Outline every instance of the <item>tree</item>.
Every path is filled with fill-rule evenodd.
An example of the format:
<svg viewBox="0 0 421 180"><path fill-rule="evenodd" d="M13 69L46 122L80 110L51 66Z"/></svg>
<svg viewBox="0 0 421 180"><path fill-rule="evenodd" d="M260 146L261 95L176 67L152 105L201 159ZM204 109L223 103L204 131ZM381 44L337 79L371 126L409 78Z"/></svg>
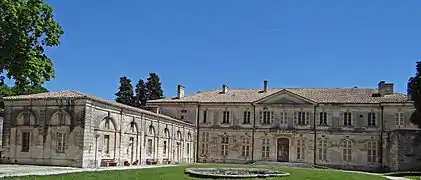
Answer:
<svg viewBox="0 0 421 180"><path fill-rule="evenodd" d="M147 99L147 90L145 82L141 79L140 79L136 85L135 93L136 93L135 98L135 102L134 106L139 108L146 105Z"/></svg>
<svg viewBox="0 0 421 180"><path fill-rule="evenodd" d="M158 75L155 73L150 73L148 78L147 79L146 85L147 91L147 100L163 99L163 91L161 85L160 79Z"/></svg>
<svg viewBox="0 0 421 180"><path fill-rule="evenodd" d="M53 64L50 58L46 55L44 51L46 47L58 46L60 37L64 33L61 26L54 20L52 7L47 4L42 0L0 0L0 84L4 84L4 79L6 78L15 80L15 85L18 89L30 86L36 86L40 85L54 77L55 73L53 68Z"/></svg>
<svg viewBox="0 0 421 180"><path fill-rule="evenodd" d="M28 86L23 88L18 88L15 86L10 88L7 84L4 84L0 85L0 109L3 109L4 107L3 97L9 96L20 95L32 94L48 92L49 91L45 88L39 85L32 86Z"/></svg>
<svg viewBox="0 0 421 180"><path fill-rule="evenodd" d="M408 94L410 98L414 103L415 110L412 114L410 118L410 121L414 124L421 128L421 61L420 61L416 63L416 73L414 77L410 77L408 81Z"/></svg>
<svg viewBox="0 0 421 180"><path fill-rule="evenodd" d="M119 91L116 93L114 94L117 96L115 100L120 103L132 106L134 105L133 87L131 83L131 80L126 77L127 76L124 76L120 77L120 84Z"/></svg>

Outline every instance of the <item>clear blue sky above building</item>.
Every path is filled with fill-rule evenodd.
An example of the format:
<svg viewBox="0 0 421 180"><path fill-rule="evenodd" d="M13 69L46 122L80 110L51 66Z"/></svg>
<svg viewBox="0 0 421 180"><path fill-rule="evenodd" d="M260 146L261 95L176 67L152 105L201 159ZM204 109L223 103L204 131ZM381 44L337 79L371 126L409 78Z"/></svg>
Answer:
<svg viewBox="0 0 421 180"><path fill-rule="evenodd" d="M176 92L176 84L185 85L187 94L203 90L221 88L221 84L226 84L231 88L259 88L263 86L263 80L268 80L269 87L376 87L380 79L395 83L396 91L406 92L407 79L415 73L415 61L421 60L421 1L417 0L394 1L390 0L354 0L350 1L328 0L142 0L108 0L104 1L84 0L60 1L46 0L54 7L57 21L63 26L65 33L61 40L61 47L49 49L48 53L53 59L57 77L45 85L51 91L70 89L114 100L114 93L118 90L120 76L125 75L132 79L134 85L141 78L146 78L149 72L155 72L161 75L165 96L174 96Z"/></svg>

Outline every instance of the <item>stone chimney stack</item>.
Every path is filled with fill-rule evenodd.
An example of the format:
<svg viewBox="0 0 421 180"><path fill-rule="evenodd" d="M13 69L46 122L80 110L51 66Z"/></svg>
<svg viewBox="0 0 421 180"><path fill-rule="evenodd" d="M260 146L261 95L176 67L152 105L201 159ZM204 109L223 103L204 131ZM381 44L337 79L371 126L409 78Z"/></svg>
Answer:
<svg viewBox="0 0 421 180"><path fill-rule="evenodd" d="M223 84L222 87L222 92L223 94L227 93L228 89L228 86L225 84Z"/></svg>
<svg viewBox="0 0 421 180"><path fill-rule="evenodd" d="M263 91L266 92L268 91L268 81L266 80L264 80L264 87Z"/></svg>
<svg viewBox="0 0 421 180"><path fill-rule="evenodd" d="M384 81L380 81L378 84L378 91L381 96L388 95L392 95L394 92L394 84L392 83L387 83Z"/></svg>
<svg viewBox="0 0 421 180"><path fill-rule="evenodd" d="M179 99L183 97L184 97L184 89L185 87L181 85L177 85L177 98Z"/></svg>

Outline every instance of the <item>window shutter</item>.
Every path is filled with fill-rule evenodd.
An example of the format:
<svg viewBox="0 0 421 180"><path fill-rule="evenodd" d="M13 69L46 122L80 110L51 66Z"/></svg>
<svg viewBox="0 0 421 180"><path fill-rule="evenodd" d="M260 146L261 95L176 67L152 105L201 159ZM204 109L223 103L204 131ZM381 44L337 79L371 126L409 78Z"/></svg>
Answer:
<svg viewBox="0 0 421 180"><path fill-rule="evenodd" d="M351 118L352 126L355 127L358 125L356 124L358 117L357 119L358 113L354 111L352 112L351 113Z"/></svg>
<svg viewBox="0 0 421 180"><path fill-rule="evenodd" d="M275 116L273 111L269 112L271 113L271 118L270 116L271 120L270 118L270 124L273 124L273 122L275 118Z"/></svg>
<svg viewBox="0 0 421 180"><path fill-rule="evenodd" d="M206 116L207 122L207 123L211 123L210 122L212 118L211 118L213 114L212 115L213 111L211 110L207 110L207 115L206 113L207 118Z"/></svg>
<svg viewBox="0 0 421 180"><path fill-rule="evenodd" d="M327 122L328 126L331 126L333 122L333 114L329 112L327 114Z"/></svg>
<svg viewBox="0 0 421 180"><path fill-rule="evenodd" d="M260 124L263 124L263 112L261 111L259 111L259 120Z"/></svg>
<svg viewBox="0 0 421 180"><path fill-rule="evenodd" d="M294 112L294 124L298 124L297 119L298 121L298 119L297 115L298 116L297 112Z"/></svg>
<svg viewBox="0 0 421 180"><path fill-rule="evenodd" d="M344 118L344 112L340 112L339 115L339 119L340 125L338 126L344 126L345 121Z"/></svg>
<svg viewBox="0 0 421 180"><path fill-rule="evenodd" d="M315 126L319 125L320 124L320 120L321 116L320 116L322 112L317 112L316 115L316 119L315 120L316 122Z"/></svg>
<svg viewBox="0 0 421 180"><path fill-rule="evenodd" d="M310 123L310 112L306 112L306 116L305 114L306 118L305 116L306 125L309 125Z"/></svg>

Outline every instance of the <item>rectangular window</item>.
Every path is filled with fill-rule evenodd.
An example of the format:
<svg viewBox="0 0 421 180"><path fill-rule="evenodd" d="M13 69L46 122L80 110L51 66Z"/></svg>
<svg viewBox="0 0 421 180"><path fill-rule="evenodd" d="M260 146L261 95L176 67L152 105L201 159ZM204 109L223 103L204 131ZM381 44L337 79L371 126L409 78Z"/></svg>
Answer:
<svg viewBox="0 0 421 180"><path fill-rule="evenodd" d="M59 133L58 131L57 136L57 143L56 152L59 153L63 153L65 152L66 140L66 134L64 133Z"/></svg>
<svg viewBox="0 0 421 180"><path fill-rule="evenodd" d="M367 159L369 163L376 163L377 161L377 142L373 141L371 141L367 143L368 149L367 155L368 155Z"/></svg>
<svg viewBox="0 0 421 180"><path fill-rule="evenodd" d="M190 143L186 143L187 149L186 151L188 156L190 153Z"/></svg>
<svg viewBox="0 0 421 180"><path fill-rule="evenodd" d="M230 112L228 111L224 111L223 114L223 119L222 124L230 124Z"/></svg>
<svg viewBox="0 0 421 180"><path fill-rule="evenodd" d="M106 154L109 154L110 150L110 136L108 135L104 135L104 139L105 151Z"/></svg>
<svg viewBox="0 0 421 180"><path fill-rule="evenodd" d="M305 158L305 140L303 139L298 139L297 142L297 160L304 160Z"/></svg>
<svg viewBox="0 0 421 180"><path fill-rule="evenodd" d="M147 139L147 156L152 156L153 150L153 140L151 139Z"/></svg>
<svg viewBox="0 0 421 180"><path fill-rule="evenodd" d="M244 111L243 122L243 124L251 124L251 112L249 111Z"/></svg>
<svg viewBox="0 0 421 180"><path fill-rule="evenodd" d="M207 123L207 111L205 111L207 110L203 111L203 115L202 120L203 123Z"/></svg>
<svg viewBox="0 0 421 180"><path fill-rule="evenodd" d="M270 111L263 111L262 124L271 124L272 114L274 114Z"/></svg>
<svg viewBox="0 0 421 180"><path fill-rule="evenodd" d="M201 150L201 154L204 155L208 154L208 148L209 136L209 132L202 132L202 141Z"/></svg>
<svg viewBox="0 0 421 180"><path fill-rule="evenodd" d="M280 115L281 115L280 118L280 124L284 125L288 124L288 119L287 112L281 112Z"/></svg>
<svg viewBox="0 0 421 180"><path fill-rule="evenodd" d="M164 155L167 154L167 141L164 140L163 143L163 153Z"/></svg>
<svg viewBox="0 0 421 180"><path fill-rule="evenodd" d="M327 113L325 112L320 112L319 115L319 125L324 126L328 125L327 124Z"/></svg>
<svg viewBox="0 0 421 180"><path fill-rule="evenodd" d="M243 138L242 141L242 150L241 154L243 157L247 157L250 156L250 139L248 138Z"/></svg>
<svg viewBox="0 0 421 180"><path fill-rule="evenodd" d="M269 139L265 138L266 139L262 139L262 158L265 159L269 158L270 151L269 146L270 148L270 144Z"/></svg>
<svg viewBox="0 0 421 180"><path fill-rule="evenodd" d="M208 144L206 143L202 143L201 152L202 155L204 155L208 154Z"/></svg>
<svg viewBox="0 0 421 180"><path fill-rule="evenodd" d="M318 159L322 161L326 161L327 159L327 139L325 138L321 138L323 139L319 139L318 144Z"/></svg>
<svg viewBox="0 0 421 180"><path fill-rule="evenodd" d="M227 156L228 154L228 153L229 137L225 137L227 136L221 138L221 155L223 156Z"/></svg>
<svg viewBox="0 0 421 180"><path fill-rule="evenodd" d="M30 144L30 132L22 132L22 147L21 152L29 152Z"/></svg>
<svg viewBox="0 0 421 180"><path fill-rule="evenodd" d="M398 127L404 127L404 114L401 112L397 112L395 115L395 126Z"/></svg>
<svg viewBox="0 0 421 180"><path fill-rule="evenodd" d="M351 112L344 112L343 114L343 118L344 126L352 126L352 116Z"/></svg>
<svg viewBox="0 0 421 180"><path fill-rule="evenodd" d="M298 124L301 125L306 125L306 113L304 112L298 112L298 116L297 119L298 117L297 121L298 119Z"/></svg>
<svg viewBox="0 0 421 180"><path fill-rule="evenodd" d="M368 116L367 125L369 127L375 127L376 125L376 113L370 112L369 114L368 112Z"/></svg>

